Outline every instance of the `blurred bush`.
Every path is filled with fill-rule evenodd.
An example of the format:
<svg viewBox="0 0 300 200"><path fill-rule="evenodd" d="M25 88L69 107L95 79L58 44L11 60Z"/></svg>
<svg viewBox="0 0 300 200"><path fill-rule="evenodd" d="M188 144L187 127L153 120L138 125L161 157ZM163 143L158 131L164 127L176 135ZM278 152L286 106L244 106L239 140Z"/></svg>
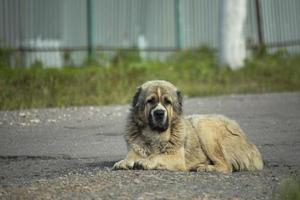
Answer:
<svg viewBox="0 0 300 200"><path fill-rule="evenodd" d="M265 54L254 55L253 58L246 60L245 67L235 71L225 67L218 67L216 50L203 47L192 51L185 51L174 53L165 61L153 61L140 59L138 51L128 51L120 50L111 58L104 58L103 55L100 59L92 60L87 59L85 63L80 67L75 67L70 64L70 56L66 55L66 62L71 65L62 68L43 68L43 64L37 61L31 68L13 68L7 67L6 55L0 62L3 67L0 67L0 109L4 110L42 107L90 105L119 104L128 103L131 99L134 92L137 86L145 81L155 79L164 79L172 82L180 88L185 95L190 96L216 95L238 93L255 93L281 91L300 91L300 55L290 55L285 52L279 52L272 54Z"/></svg>

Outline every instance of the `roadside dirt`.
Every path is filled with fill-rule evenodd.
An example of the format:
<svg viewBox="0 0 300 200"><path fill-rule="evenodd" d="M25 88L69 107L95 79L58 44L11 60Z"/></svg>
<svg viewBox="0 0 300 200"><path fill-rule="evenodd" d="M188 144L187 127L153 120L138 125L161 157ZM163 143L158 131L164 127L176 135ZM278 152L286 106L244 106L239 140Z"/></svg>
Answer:
<svg viewBox="0 0 300 200"><path fill-rule="evenodd" d="M186 114L199 113L217 113L226 115L238 121L252 142L256 144L262 153L265 164L264 170L257 172L237 172L230 174L185 172L151 171L111 171L114 162L126 156L126 148L122 135L129 106L88 107L57 109L47 109L16 111L0 111L0 199L272 199L276 193L280 184L286 179L299 176L300 162L300 93L276 93L274 94L226 96L218 97L185 99L184 109Z"/></svg>

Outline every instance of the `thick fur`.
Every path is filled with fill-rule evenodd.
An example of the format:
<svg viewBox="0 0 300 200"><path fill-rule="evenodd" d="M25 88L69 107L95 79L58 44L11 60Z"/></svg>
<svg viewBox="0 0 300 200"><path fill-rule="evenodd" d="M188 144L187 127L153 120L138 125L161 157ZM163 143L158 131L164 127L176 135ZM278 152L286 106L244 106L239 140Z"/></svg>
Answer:
<svg viewBox="0 0 300 200"><path fill-rule="evenodd" d="M256 146L250 142L238 124L234 121L220 115L195 115L182 117L182 96L176 87L167 81L148 81L139 87L133 99L131 111L128 118L127 129L124 136L127 144L128 152L126 158L118 162L114 165L114 169L162 169L176 171L204 171L208 172L213 171L228 173L234 171L251 170L260 170L264 167L261 155ZM153 118L153 112L158 108L164 111L168 121L164 123L167 127L161 126L162 122L150 123Z"/></svg>

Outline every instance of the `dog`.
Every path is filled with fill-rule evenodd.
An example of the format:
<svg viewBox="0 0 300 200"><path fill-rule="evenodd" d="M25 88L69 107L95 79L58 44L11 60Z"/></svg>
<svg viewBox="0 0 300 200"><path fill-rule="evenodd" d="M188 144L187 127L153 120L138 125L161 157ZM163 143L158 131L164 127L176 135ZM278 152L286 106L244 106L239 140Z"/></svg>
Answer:
<svg viewBox="0 0 300 200"><path fill-rule="evenodd" d="M133 98L132 105L128 118L126 129L124 137L127 144L128 152L126 158L114 164L113 169L118 170L138 169L151 170L187 171L210 172L218 172L229 173L235 171L251 171L263 169L263 163L261 155L257 147L248 140L245 134L236 122L221 115L193 115L184 117L182 113L182 97L181 93L174 85L169 82L161 80L147 81L138 88Z"/></svg>

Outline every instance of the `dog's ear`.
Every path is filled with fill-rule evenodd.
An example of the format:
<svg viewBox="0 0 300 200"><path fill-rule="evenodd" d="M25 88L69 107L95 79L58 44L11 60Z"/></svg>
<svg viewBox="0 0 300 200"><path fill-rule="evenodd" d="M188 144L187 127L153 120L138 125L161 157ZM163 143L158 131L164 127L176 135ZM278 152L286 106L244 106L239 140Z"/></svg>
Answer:
<svg viewBox="0 0 300 200"><path fill-rule="evenodd" d="M177 105L175 105L176 112L177 111L180 115L182 112L182 110L183 98L181 93L178 89L176 92L177 98Z"/></svg>
<svg viewBox="0 0 300 200"><path fill-rule="evenodd" d="M141 87L138 87L135 94L133 98L132 105L133 108L137 106L138 106L140 93L141 93L142 89Z"/></svg>
<svg viewBox="0 0 300 200"><path fill-rule="evenodd" d="M182 106L183 98L181 92L182 91L177 90L176 92L179 105Z"/></svg>
<svg viewBox="0 0 300 200"><path fill-rule="evenodd" d="M145 125L141 119L140 120L140 115L138 113L139 110L142 109L142 105L144 105L140 102L142 102L140 95L141 97L142 88L140 87L142 86L138 87L135 94L133 98L131 112L130 119L131 117L132 122L140 128L144 127Z"/></svg>

